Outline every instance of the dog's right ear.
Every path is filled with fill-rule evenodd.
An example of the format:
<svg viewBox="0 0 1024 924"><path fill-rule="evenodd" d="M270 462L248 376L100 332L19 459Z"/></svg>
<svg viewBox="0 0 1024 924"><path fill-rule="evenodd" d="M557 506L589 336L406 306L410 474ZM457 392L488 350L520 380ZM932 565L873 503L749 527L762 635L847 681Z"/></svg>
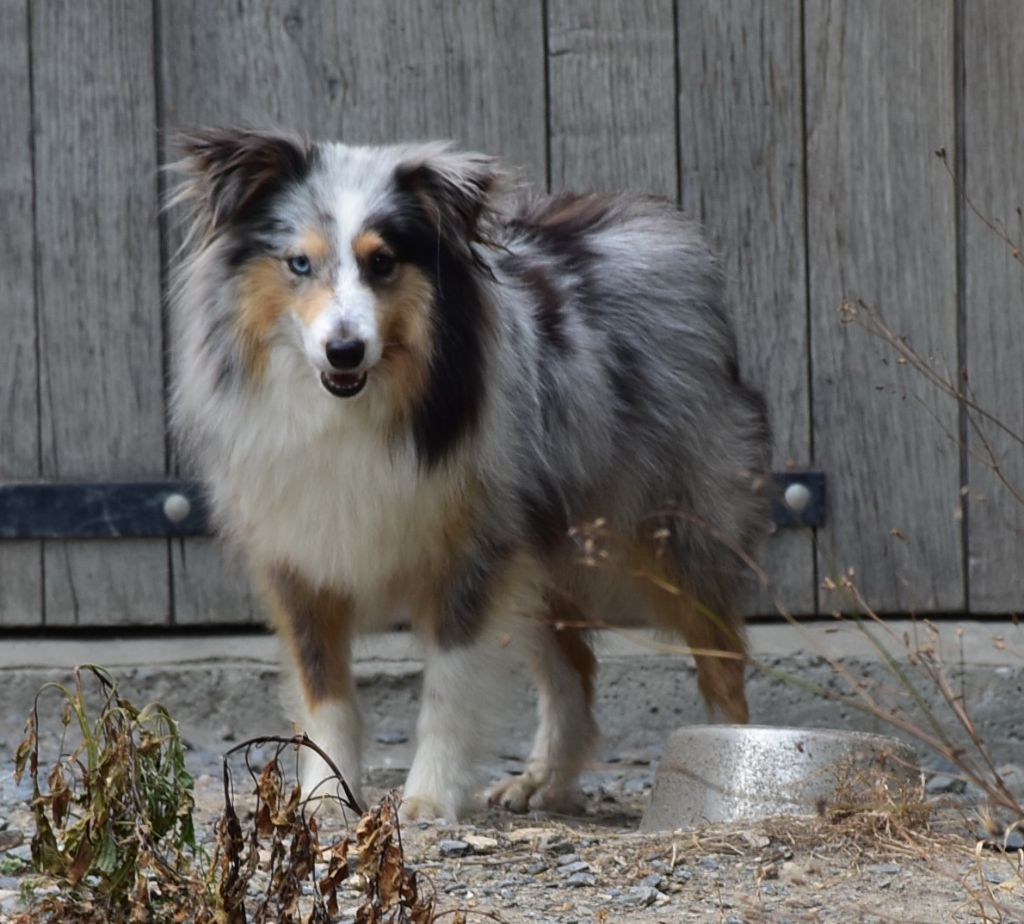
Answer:
<svg viewBox="0 0 1024 924"><path fill-rule="evenodd" d="M169 204L190 201L196 212L196 220L206 234L214 233L236 220L251 206L285 184L301 182L311 169L315 148L295 135L236 128L204 128L179 134L174 144L182 158L170 167L186 177Z"/></svg>

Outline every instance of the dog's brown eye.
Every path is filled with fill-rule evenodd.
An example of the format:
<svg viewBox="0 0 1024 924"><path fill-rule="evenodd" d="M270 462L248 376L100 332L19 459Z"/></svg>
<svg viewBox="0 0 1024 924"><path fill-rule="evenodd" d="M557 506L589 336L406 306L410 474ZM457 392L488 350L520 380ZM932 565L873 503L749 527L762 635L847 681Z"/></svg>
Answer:
<svg viewBox="0 0 1024 924"><path fill-rule="evenodd" d="M396 261L394 256L386 251L378 250L371 257L369 263L369 269L373 276L380 279L384 279L390 277L395 269Z"/></svg>

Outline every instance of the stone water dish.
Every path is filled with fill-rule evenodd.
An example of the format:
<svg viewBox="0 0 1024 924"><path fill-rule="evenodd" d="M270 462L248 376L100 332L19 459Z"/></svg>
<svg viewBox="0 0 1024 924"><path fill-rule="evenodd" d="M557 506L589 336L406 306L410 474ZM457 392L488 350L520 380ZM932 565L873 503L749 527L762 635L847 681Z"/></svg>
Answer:
<svg viewBox="0 0 1024 924"><path fill-rule="evenodd" d="M818 814L826 806L863 800L877 802L880 793L909 793L921 777L914 750L893 737L849 731L751 726L711 725L680 728L669 736L640 829L647 832L698 826L716 822L799 814Z"/></svg>

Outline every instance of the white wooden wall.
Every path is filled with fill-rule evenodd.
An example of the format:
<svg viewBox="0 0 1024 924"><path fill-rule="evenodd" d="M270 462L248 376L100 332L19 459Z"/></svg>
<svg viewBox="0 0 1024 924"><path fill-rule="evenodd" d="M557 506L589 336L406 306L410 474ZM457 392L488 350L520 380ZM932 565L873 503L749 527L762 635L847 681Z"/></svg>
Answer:
<svg viewBox="0 0 1024 924"><path fill-rule="evenodd" d="M787 604L798 613L830 610L844 602L819 588L824 577L852 568L869 599L884 612L1009 612L1024 609L1020 544L1024 512L987 463L997 459L1002 477L1024 493L1024 446L990 426L976 430L960 410L856 327L841 325L838 309L845 298L876 305L916 349L954 376L965 365L974 396L1018 432L1024 431L1021 342L1024 266L963 202L936 151L943 148L975 205L1020 243L1024 104L1018 81L1024 24L1017 0L383 0L0 0L0 481L163 478L180 473L166 435L164 281L177 234L158 213L168 132L197 123L276 125L355 143L441 136L504 156L543 189L634 189L669 197L703 220L725 256L747 376L767 394L777 437L775 467L820 468L828 477L828 525L814 534L783 530L767 542L763 559ZM257 618L237 567L209 540L0 542L0 626L186 625L247 622Z"/></svg>

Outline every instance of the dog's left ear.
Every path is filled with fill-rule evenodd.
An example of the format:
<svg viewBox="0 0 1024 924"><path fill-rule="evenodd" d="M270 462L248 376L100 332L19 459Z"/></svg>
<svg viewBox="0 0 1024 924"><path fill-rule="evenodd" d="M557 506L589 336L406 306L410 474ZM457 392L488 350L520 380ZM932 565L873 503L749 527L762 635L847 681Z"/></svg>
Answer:
<svg viewBox="0 0 1024 924"><path fill-rule="evenodd" d="M396 168L395 176L398 187L415 194L437 226L442 237L455 246L468 246L486 236L484 228L498 193L506 186L508 176L495 159L482 154L451 152L442 147L431 147L412 151Z"/></svg>

